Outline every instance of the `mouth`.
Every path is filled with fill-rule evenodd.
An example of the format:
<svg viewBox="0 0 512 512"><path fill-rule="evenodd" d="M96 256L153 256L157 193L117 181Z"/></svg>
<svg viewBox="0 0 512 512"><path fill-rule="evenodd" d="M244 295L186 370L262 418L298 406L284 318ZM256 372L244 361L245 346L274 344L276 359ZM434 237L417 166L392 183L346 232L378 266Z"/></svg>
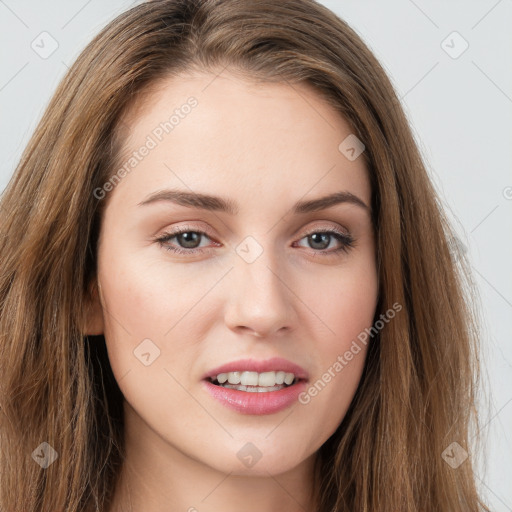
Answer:
<svg viewBox="0 0 512 512"><path fill-rule="evenodd" d="M224 406L241 414L250 415L265 415L281 412L296 403L301 392L306 389L309 378L308 372L299 365L287 359L280 357L274 357L266 360L254 359L243 359L227 363L210 370L202 376L205 391L215 400Z"/></svg>
<svg viewBox="0 0 512 512"><path fill-rule="evenodd" d="M277 371L258 372L250 371L239 371L223 372L204 379L216 386L229 389L253 393L258 393L273 392L292 387L302 381L306 381L306 379L298 377L293 372Z"/></svg>

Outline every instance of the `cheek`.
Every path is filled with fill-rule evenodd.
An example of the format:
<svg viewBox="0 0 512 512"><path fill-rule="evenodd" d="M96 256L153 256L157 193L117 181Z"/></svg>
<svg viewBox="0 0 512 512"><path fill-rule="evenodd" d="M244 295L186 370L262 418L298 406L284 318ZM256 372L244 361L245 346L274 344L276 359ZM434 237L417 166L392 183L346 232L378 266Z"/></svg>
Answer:
<svg viewBox="0 0 512 512"><path fill-rule="evenodd" d="M106 247L101 260L102 264L98 270L98 276L101 286L105 325L105 338L112 368L116 377L121 377L129 371L140 370L144 363L151 361L151 368L164 366L169 355L164 348L167 342L180 327L191 307L204 293L204 288L201 283L186 281L181 273L171 266L163 268L146 257L141 257L128 250L115 252ZM174 351L179 352L181 343L179 339L173 346Z"/></svg>
<svg viewBox="0 0 512 512"><path fill-rule="evenodd" d="M343 349L345 345L373 322L377 302L378 290L378 282L375 264L371 258L362 257L350 262L346 266L342 265L335 272L331 269L327 272L316 274L313 279L301 279L301 289L298 296L306 298L307 303L320 321L321 331L326 333L323 353L332 355Z"/></svg>
<svg viewBox="0 0 512 512"><path fill-rule="evenodd" d="M98 270L102 291L102 301L104 306L105 338L111 368L126 398L137 403L148 401L145 390L175 390L174 401L179 401L181 390L171 376L175 377L180 383L188 383L189 372L201 354L201 341L207 337L208 331L218 314L217 305L221 302L213 295L205 297L205 291L213 289L224 273L226 269L213 268L199 273L191 267L185 271L182 265L163 262L161 256L148 255L146 250L135 253L127 248L113 252L111 245L110 250L106 247Z"/></svg>
<svg viewBox="0 0 512 512"><path fill-rule="evenodd" d="M106 262L99 273L103 294L104 305L107 312L106 322L115 339L118 332L124 339L128 334L134 340L144 337L164 338L198 302L209 286L215 282L214 277L204 273L198 278L194 279L189 273L183 271L179 265L162 265L162 261L154 261L141 251L140 255L132 255L128 257L117 256L113 259L104 258Z"/></svg>
<svg viewBox="0 0 512 512"><path fill-rule="evenodd" d="M200 279L195 279L176 265L163 265L146 256L142 257L135 254L125 257L118 252L111 259L106 249L98 272L101 285L105 324L105 339L111 368L126 401L144 417L149 418L153 422L170 425L169 411L180 410L183 414L196 415L201 412L180 385L187 385L188 371L197 356L195 342L197 338L192 314L200 310L199 303L207 288L214 284L213 276L202 275Z"/></svg>
<svg viewBox="0 0 512 512"><path fill-rule="evenodd" d="M323 287L310 288L309 297L310 304L314 305L322 326L316 339L319 372L310 380L309 386L299 399L301 404L312 411L309 417L311 422L315 424L311 431L322 432L328 436L334 432L345 415L359 384L365 361L368 345L373 339L368 335L374 318L378 292L378 283L375 266L369 262L351 268L349 272L341 272L335 280L336 284L329 286L325 282ZM313 414L314 411L323 411L319 414ZM316 284L322 284L317 279Z"/></svg>

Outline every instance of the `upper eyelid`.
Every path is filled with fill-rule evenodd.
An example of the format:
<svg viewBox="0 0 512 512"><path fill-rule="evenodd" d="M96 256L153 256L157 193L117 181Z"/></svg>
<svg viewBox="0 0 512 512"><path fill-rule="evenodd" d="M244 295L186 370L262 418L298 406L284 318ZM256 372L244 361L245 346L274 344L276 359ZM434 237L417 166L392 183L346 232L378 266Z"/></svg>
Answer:
<svg viewBox="0 0 512 512"><path fill-rule="evenodd" d="M338 222L336 226L332 225L336 221L326 221L316 220L315 222L319 223L324 222L331 222L331 225L326 225L324 224L320 225L316 224L306 229L306 235L316 231L331 230L345 232L346 236L351 235L351 231L345 226L340 225ZM203 232L207 235L211 237L215 238L215 236L210 228L186 224L175 228L164 229L164 234L174 234L186 231L197 232ZM294 231L298 234L304 229L300 228L302 229Z"/></svg>

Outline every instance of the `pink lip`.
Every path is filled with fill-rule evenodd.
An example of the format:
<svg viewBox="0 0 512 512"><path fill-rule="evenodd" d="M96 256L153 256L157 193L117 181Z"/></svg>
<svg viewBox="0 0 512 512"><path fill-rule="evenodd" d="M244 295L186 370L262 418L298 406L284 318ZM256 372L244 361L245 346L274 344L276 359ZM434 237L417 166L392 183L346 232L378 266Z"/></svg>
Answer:
<svg viewBox="0 0 512 512"><path fill-rule="evenodd" d="M308 380L308 373L302 367L283 358L275 357L266 360L244 359L231 362L215 368L207 372L201 379L215 378L218 374L239 371L252 371L260 373L271 371L277 371L281 370L288 373L292 373L299 379Z"/></svg>
<svg viewBox="0 0 512 512"><path fill-rule="evenodd" d="M227 407L244 414L249 414L260 415L276 413L288 407L297 401L299 394L304 391L307 385L306 381L302 380L290 386L277 391L259 392L249 392L236 390L215 385L207 380L203 380L203 384L211 396Z"/></svg>
<svg viewBox="0 0 512 512"><path fill-rule="evenodd" d="M245 359L231 362L213 369L204 375L202 379L206 390L211 396L229 408L244 414L256 414L260 415L275 413L288 407L297 401L299 394L307 387L308 373L302 367L285 359L277 357L265 360ZM208 378L215 378L218 374L239 371L252 371L260 373L279 370L294 374L300 380L294 384L277 391L253 392L241 391L223 387L213 384Z"/></svg>

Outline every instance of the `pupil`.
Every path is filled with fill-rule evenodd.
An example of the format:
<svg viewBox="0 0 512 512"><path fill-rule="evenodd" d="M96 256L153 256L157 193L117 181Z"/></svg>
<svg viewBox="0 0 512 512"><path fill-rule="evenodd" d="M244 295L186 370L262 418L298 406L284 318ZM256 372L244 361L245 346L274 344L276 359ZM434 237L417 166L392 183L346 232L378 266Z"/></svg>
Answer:
<svg viewBox="0 0 512 512"><path fill-rule="evenodd" d="M321 245L325 245L325 247L313 247L323 249L329 246L328 240L326 245L324 244L319 240L316 240L314 239L321 238L319 239L324 238L328 239L330 236L329 234L325 233L315 233L308 238L313 241L313 245L316 243L320 243L320 245Z"/></svg>
<svg viewBox="0 0 512 512"><path fill-rule="evenodd" d="M197 246L197 242L199 239L199 234L195 232L185 232L178 235L180 244L184 245L184 247L189 248L194 248ZM195 242L194 238L196 238Z"/></svg>

